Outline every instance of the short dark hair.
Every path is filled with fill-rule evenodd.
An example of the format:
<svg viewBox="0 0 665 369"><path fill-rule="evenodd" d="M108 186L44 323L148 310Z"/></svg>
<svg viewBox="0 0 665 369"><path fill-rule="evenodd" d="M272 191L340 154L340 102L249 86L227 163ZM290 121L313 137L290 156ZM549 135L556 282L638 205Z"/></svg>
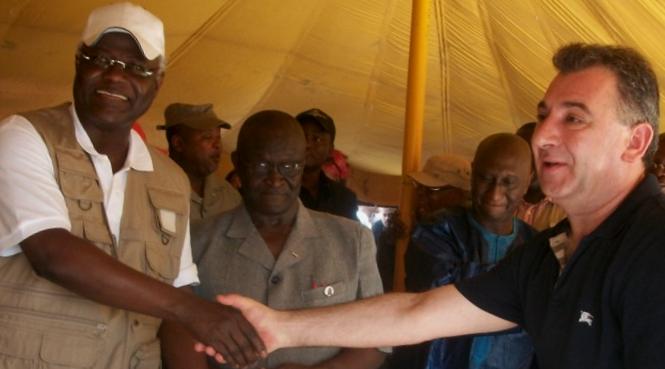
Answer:
<svg viewBox="0 0 665 369"><path fill-rule="evenodd" d="M602 66L613 72L617 79L617 86L620 98L620 103L618 107L618 114L623 123L631 126L643 122L648 122L653 129L654 136L643 158L645 165L650 165L657 147L657 135L659 131L659 91L657 78L649 62L642 55L632 48L613 45L606 45L575 43L560 47L553 57L553 63L559 72L563 74L575 72L595 66Z"/></svg>

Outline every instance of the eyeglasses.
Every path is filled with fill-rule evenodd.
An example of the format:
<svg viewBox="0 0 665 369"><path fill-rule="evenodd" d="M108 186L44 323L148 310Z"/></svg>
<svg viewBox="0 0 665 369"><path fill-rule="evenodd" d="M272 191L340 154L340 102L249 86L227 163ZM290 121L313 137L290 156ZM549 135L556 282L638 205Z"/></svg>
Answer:
<svg viewBox="0 0 665 369"><path fill-rule="evenodd" d="M657 171L661 171L665 170L665 162L658 162L654 161L652 164L652 168L654 172Z"/></svg>
<svg viewBox="0 0 665 369"><path fill-rule="evenodd" d="M148 68L142 65L133 63L125 62L117 59L113 59L104 55L100 55L90 56L80 52L76 56L86 62L105 70L117 64L125 71L135 76L146 78L152 77L155 71Z"/></svg>
<svg viewBox="0 0 665 369"><path fill-rule="evenodd" d="M245 163L251 170L255 174L262 176L266 176L271 173L273 169L276 169L282 176L287 177L294 177L300 173L304 167L304 164L300 162L291 162L273 163L262 161L261 162L249 163Z"/></svg>

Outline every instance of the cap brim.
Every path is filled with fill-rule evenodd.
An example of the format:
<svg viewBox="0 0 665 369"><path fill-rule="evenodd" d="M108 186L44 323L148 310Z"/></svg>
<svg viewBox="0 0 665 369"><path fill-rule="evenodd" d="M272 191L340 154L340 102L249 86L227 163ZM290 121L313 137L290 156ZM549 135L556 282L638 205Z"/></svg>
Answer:
<svg viewBox="0 0 665 369"><path fill-rule="evenodd" d="M427 187L443 187L451 184L445 182L424 172L415 172L407 175L415 181L420 184Z"/></svg>

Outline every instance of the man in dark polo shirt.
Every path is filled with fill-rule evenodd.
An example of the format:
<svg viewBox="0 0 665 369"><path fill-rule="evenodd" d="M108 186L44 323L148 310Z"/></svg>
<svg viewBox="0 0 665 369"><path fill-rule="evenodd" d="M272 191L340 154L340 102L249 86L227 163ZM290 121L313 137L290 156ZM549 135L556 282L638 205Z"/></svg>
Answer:
<svg viewBox="0 0 665 369"><path fill-rule="evenodd" d="M633 49L614 46L573 44L561 48L552 59L558 72L538 106L538 123L532 142L538 175L544 193L567 212L569 219L542 233L507 257L488 273L420 294L390 294L346 305L298 313L273 311L238 296L223 297L219 300L241 308L272 350L284 346L341 345L363 347L404 344L435 338L505 330L520 324L533 339L538 365L540 369L635 368L662 368L665 338L665 199L654 176L645 174L657 146L659 99L657 78L648 62Z"/></svg>
<svg viewBox="0 0 665 369"><path fill-rule="evenodd" d="M357 199L355 193L346 187L342 183L331 180L324 174L322 167L329 159L333 151L336 131L333 119L320 109L310 109L295 116L304 130L307 141L305 167L302 179L302 187L300 193L300 198L304 206L308 208L341 216L357 221Z"/></svg>

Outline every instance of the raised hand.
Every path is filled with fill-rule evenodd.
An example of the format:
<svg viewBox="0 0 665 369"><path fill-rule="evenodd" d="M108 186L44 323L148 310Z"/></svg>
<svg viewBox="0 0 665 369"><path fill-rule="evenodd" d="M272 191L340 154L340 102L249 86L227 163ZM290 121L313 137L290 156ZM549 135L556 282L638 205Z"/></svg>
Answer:
<svg viewBox="0 0 665 369"><path fill-rule="evenodd" d="M190 329L196 339L203 343L208 350L213 351L218 361L227 363L236 367L246 367L260 360L266 353L265 346L254 328L248 322L239 311L231 307L203 300L199 300L196 307L188 310L183 319L183 324ZM203 351L198 349L199 345L197 343L197 351Z"/></svg>

